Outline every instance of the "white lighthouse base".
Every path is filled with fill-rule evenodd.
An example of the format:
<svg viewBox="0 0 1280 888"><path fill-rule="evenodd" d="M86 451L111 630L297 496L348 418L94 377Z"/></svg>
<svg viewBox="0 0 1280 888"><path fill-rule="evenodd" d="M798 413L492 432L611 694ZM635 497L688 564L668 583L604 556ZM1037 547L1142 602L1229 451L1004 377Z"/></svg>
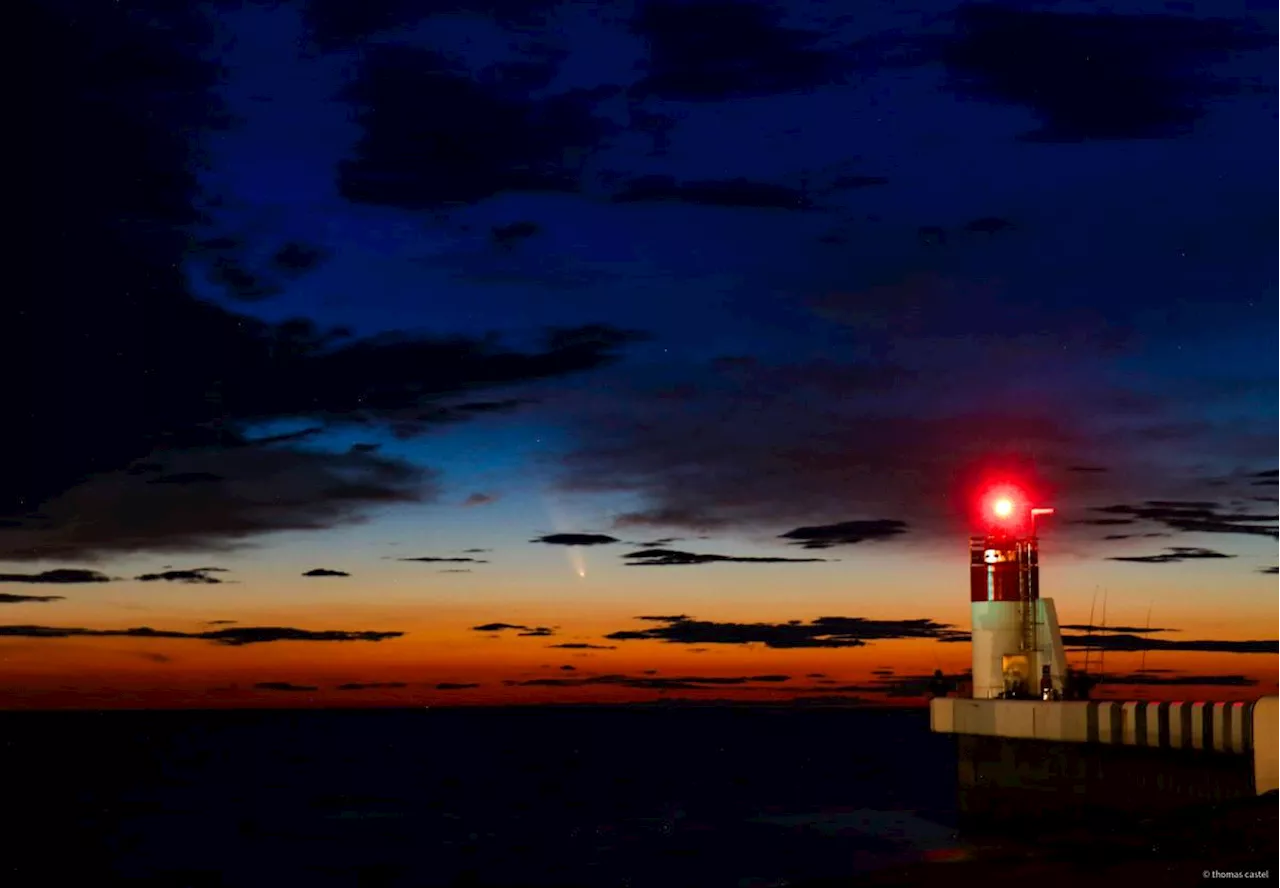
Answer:
<svg viewBox="0 0 1280 888"><path fill-rule="evenodd" d="M1019 676L1022 684L1032 696L1038 694L1043 666L1048 666L1055 690L1060 694L1064 688L1066 661L1053 599L1038 599L1032 602L982 601L972 603L972 657L973 695L974 699L992 699L1004 695L1012 676ZM1035 631L1034 650L1024 650L1023 629L1023 607L1031 607Z"/></svg>

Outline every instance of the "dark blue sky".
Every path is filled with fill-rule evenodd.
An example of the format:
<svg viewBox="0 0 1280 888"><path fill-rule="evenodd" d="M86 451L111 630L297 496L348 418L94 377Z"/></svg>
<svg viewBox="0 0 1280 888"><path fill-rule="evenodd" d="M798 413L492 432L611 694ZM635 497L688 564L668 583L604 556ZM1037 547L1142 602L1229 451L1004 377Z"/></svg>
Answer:
<svg viewBox="0 0 1280 888"><path fill-rule="evenodd" d="M227 13L224 93L239 125L210 139L209 189L223 204L213 217L228 230L248 232L263 254L289 238L322 246L329 258L273 298L240 308L273 320L300 313L365 332L405 329L522 335L548 324L604 322L650 334L613 373L608 403L582 402L567 423L582 440L570 481L638 489L654 509L699 510L679 492L685 470L699 475L699 498L742 496L741 508L706 501L702 521L831 520L834 505L804 502L835 486L853 510L868 478L805 458L855 435L873 475L902 447L1016 450L1051 473L1064 462L1098 462L1116 470L1160 467L1135 496L1188 486L1193 470L1215 475L1267 466L1275 451L1274 11L1210 6L1131 4L1100 13L1088 5L714 4L523 5L507 10L374 2L357 22L343 4L312 3ZM949 463L920 475L914 452L893 468L927 500L944 498ZM652 441L621 427L607 440L595 430L626 417L658 418ZM694 426L719 407L739 416L712 429ZM754 455L738 438L760 424L766 441ZM761 474L816 472L774 489ZM866 505L883 507L906 491L896 484ZM951 415L950 441L929 423ZM889 444L874 442L882 413Z"/></svg>
<svg viewBox="0 0 1280 888"><path fill-rule="evenodd" d="M257 450L212 455L208 436L324 428L271 459L303 459L315 472L377 472L333 501L308 483L291 508L333 510L333 520L424 496L462 496L474 481L503 491L596 491L596 526L771 536L800 525L901 519L915 540L958 529L975 481L991 470L1035 487L1084 523L1097 507L1213 501L1206 521L1273 510L1276 433L1275 9L1258 3L980 4L666 2L603 4L303 0L198 6L181 15L126 4L120 19L166 48L189 81L168 80L142 65L113 84L166 133L167 158L101 130L76 176L108 168L113 182L171 179L172 194L137 215L182 236L146 249L181 299L137 311L122 347L110 342L130 312L77 312L76 322L122 375L54 380L55 391L82 400L108 438L61 448L78 471L44 468L16 496L28 506L144 460L157 443L189 473L223 476L213 465ZM178 483L172 489L226 515L182 539L227 542L312 519L270 517L235 494ZM403 345L356 344L325 359L326 339L269 326L298 316L363 337L395 333ZM539 357L476 358L488 348L538 352L548 328L572 328ZM167 547L164 522L145 521L128 548ZM138 393L127 410L92 395L93 386ZM1213 542L1261 536L1223 519ZM278 466L235 469L274 490Z"/></svg>

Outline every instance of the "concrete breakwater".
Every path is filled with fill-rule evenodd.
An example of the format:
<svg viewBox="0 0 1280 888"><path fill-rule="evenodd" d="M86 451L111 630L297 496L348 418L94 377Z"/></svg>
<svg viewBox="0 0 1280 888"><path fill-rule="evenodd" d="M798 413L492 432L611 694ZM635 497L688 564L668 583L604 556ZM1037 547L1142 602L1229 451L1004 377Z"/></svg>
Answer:
<svg viewBox="0 0 1280 888"><path fill-rule="evenodd" d="M1266 697L1254 702L1023 701L943 698L931 702L932 730L957 735L959 811L967 823L1019 823L1054 818L1127 816L1261 795L1277 788L1277 697Z"/></svg>

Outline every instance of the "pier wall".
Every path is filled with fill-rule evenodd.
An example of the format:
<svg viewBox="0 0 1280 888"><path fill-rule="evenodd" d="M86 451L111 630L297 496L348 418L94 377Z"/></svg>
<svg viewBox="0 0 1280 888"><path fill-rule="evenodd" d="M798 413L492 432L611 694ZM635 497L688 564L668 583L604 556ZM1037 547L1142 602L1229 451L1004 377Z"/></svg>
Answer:
<svg viewBox="0 0 1280 888"><path fill-rule="evenodd" d="M1085 743L1251 754L1255 747L1255 726L1260 725L1272 749L1276 746L1276 697L1254 701L1218 702L1077 701L982 700L945 697L931 701L931 727L934 732L1062 742ZM1275 755L1270 756L1274 776Z"/></svg>
<svg viewBox="0 0 1280 888"><path fill-rule="evenodd" d="M1096 825L1206 804L1251 797L1256 795L1251 757L1192 750L1057 742L974 735L958 735L958 803L963 826L1023 824L1028 827L1045 822L1089 821Z"/></svg>
<svg viewBox="0 0 1280 888"><path fill-rule="evenodd" d="M1280 772L1278 772L1278 754L1280 754L1280 698L1272 696L1260 699L1254 708L1253 741L1254 771L1256 790L1259 794L1280 789Z"/></svg>
<svg viewBox="0 0 1280 888"><path fill-rule="evenodd" d="M1243 702L1037 701L946 698L931 701L932 730L957 735L959 804L962 820L972 826L986 823L1029 825L1051 820L1087 818L1096 824L1107 818L1141 816L1162 811L1259 795L1278 788L1277 756L1279 741L1277 697Z"/></svg>

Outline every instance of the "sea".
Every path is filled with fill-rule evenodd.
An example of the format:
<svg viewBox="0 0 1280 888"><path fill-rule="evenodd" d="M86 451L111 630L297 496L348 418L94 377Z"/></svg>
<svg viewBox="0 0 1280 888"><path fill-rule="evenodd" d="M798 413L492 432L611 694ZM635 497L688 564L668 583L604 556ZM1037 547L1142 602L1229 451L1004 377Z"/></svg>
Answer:
<svg viewBox="0 0 1280 888"><path fill-rule="evenodd" d="M0 773L10 824L1 831L0 885L145 886L149 888L326 888L330 886L636 888L763 888L850 877L945 858L960 845L956 832L956 758L952 739L929 732L927 710L721 706L547 707L504 708L0 713Z"/></svg>

